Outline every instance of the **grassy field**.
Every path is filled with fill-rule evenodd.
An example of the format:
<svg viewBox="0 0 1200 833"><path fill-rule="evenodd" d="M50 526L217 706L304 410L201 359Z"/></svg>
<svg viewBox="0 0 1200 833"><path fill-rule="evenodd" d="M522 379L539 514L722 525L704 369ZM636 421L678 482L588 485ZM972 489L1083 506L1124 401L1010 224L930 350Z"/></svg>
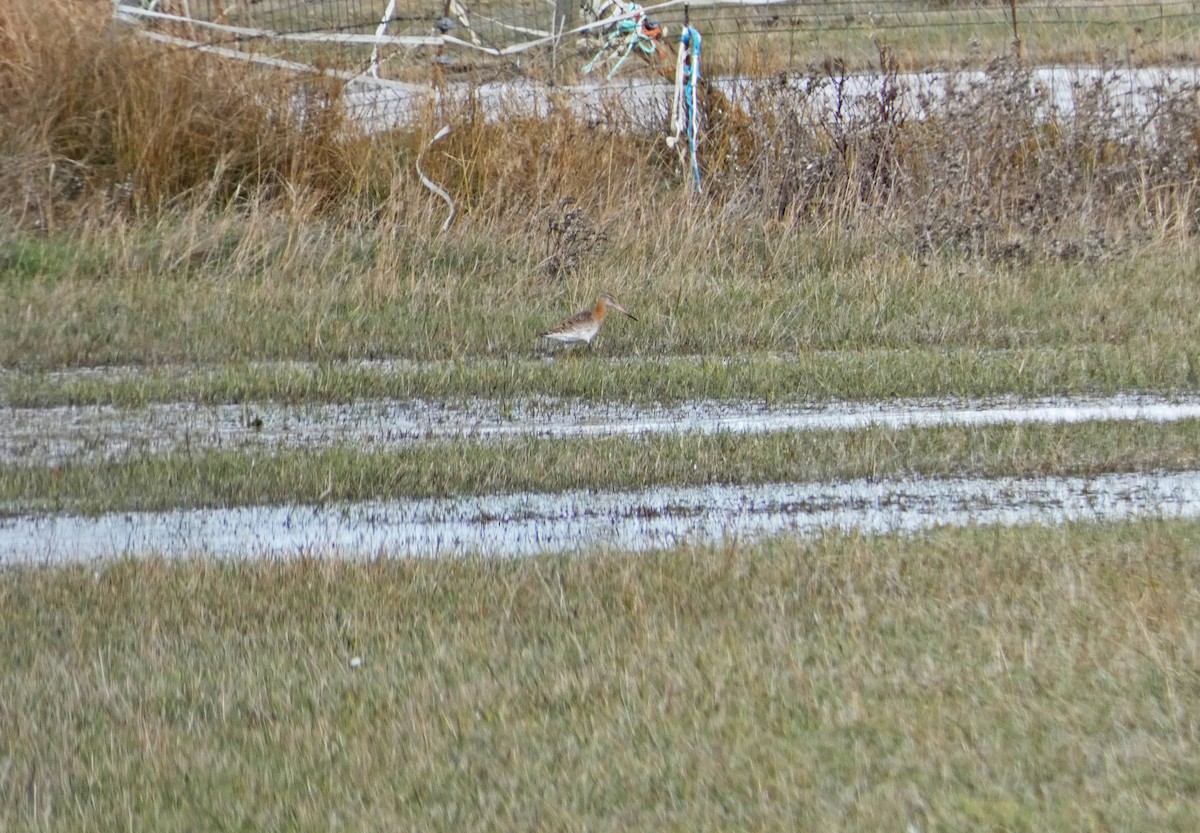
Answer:
<svg viewBox="0 0 1200 833"><path fill-rule="evenodd" d="M926 347L900 351L882 349L808 352L796 354L750 353L732 357L712 356L658 357L597 356L569 357L553 362L544 359L454 360L415 365L403 363L240 363L201 365L126 366L61 372L13 371L0 375L0 398L9 406L104 405L135 408L153 402L246 403L262 400L289 402L338 402L377 398L457 399L479 397L500 401L539 396L641 403L715 399L755 400L765 403L845 399L875 400L916 396L984 397L1009 393L1033 396L1053 394L1114 393L1123 390L1184 392L1196 389L1196 353L1186 347L1148 340L1140 346L1096 344L1066 350L1053 347L991 350Z"/></svg>
<svg viewBox="0 0 1200 833"><path fill-rule="evenodd" d="M141 455L116 461L69 462L58 465L12 465L0 469L0 517L32 511L101 512L295 503L538 492L635 489L668 484L686 485L826 481L845 479L902 477L1096 475L1113 472L1192 470L1200 466L1200 422L1177 423L1101 422L1078 425L1034 425L822 431L781 431L762 434L670 435L587 439L531 438L484 444L435 440L399 450L375 451L340 445L325 449L238 451L213 450Z"/></svg>
<svg viewBox="0 0 1200 833"><path fill-rule="evenodd" d="M653 363L664 356L721 356L777 352L802 362L818 351L873 351L900 376L925 377L940 355L1124 347L1130 368L1150 374L1161 352L1195 353L1200 345L1200 329L1190 311L1200 304L1194 248L1143 244L1096 259L995 261L946 252L917 257L892 241L856 242L781 225L726 225L720 215L709 218L719 237L700 239L711 226L694 217L646 238L633 235L599 254L570 281L548 279L537 263L545 239L491 243L478 230L464 239L389 243L385 232L308 230L306 240L238 232L219 249L211 241L137 240L113 229L46 240L32 235L10 236L0 261L0 363L30 370L117 364L226 364L268 360L332 362L372 359L435 360L508 359L514 369L536 353L538 333L608 290L639 317L609 322L595 352ZM912 373L883 356L898 350L913 358ZM971 373L947 384L972 388ZM1158 387L1172 380L1150 378L1144 383Z"/></svg>
<svg viewBox="0 0 1200 833"><path fill-rule="evenodd" d="M850 54L728 101L707 100L703 194L693 194L661 138L666 113L630 112L618 98L598 121L558 108L544 120L448 105L392 132L367 136L347 116L335 81L269 73L139 41L108 22L108 6L70 0L10 0L0 14L0 409L153 403L347 403L369 398L681 402L691 399L786 401L1197 390L1200 112L1191 89L1156 89L1143 122L1121 113L1114 81L1079 89L1072 118L1050 108L1022 62L1000 50L969 62L986 70L917 116L897 95L896 74L915 58L905 50ZM687 546L638 558L615 552L531 560L133 561L0 570L0 830L386 829L1195 830L1198 818L1196 741L1200 525L1149 520L1115 525L937 531L914 538L844 536ZM1184 422L500 441L492 444L435 442L377 453L354 447L178 453L0 468L3 512L84 512L698 483L914 476L1087 474L1196 469L1200 425ZM535 335L608 290L640 318L610 321L593 350L541 357ZM863 98L845 93L846 67L869 61L881 85ZM1155 55L1187 54L1188 32L1138 32ZM453 226L414 172L417 158L460 209ZM1081 25L1070 48L1105 59L1117 46ZM933 3L929 13L991 14L1000 7ZM928 60L941 61L940 32L925 40ZM453 133L426 149L435 128L449 121ZM813 104L831 90L835 111Z"/></svg>
<svg viewBox="0 0 1200 833"><path fill-rule="evenodd" d="M0 584L5 752L0 760L0 825L9 830L206 829L310 830L723 829L874 831L883 829L1052 831L1064 828L1192 831L1200 819L1197 789L1200 531L1194 524L1148 523L1128 527L943 531L918 540L835 538L680 550L651 556L495 561L177 563L123 562L100 567L7 569Z"/></svg>

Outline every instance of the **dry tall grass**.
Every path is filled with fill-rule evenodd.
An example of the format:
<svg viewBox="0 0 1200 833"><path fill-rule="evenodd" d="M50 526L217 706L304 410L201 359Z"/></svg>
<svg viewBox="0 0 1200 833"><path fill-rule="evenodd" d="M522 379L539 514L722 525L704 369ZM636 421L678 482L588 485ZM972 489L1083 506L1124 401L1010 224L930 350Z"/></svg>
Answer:
<svg viewBox="0 0 1200 833"><path fill-rule="evenodd" d="M48 228L99 205L141 211L159 209L188 194L203 194L214 206L248 194L282 196L308 189L332 201L354 190L365 144L345 133L338 85L319 77L298 78L260 71L185 49L163 47L136 38L128 28L111 21L107 4L67 0L14 0L0 9L0 154L15 161L0 179L10 216Z"/></svg>
<svg viewBox="0 0 1200 833"><path fill-rule="evenodd" d="M750 189L782 217L887 230L902 242L928 247L946 245L991 256L1026 258L1035 254L1090 255L1120 240L1188 236L1195 231L1197 170L1200 166L1200 112L1191 86L1147 90L1147 118L1127 109L1127 82L1105 72L1102 80L1075 87L1071 112L1063 112L1047 90L1039 88L1031 69L1005 57L992 62L981 76L967 76L947 85L943 95L904 95L905 79L886 50L881 55L878 85L868 93L855 92L853 80L839 65L815 67L805 78L780 83L759 93L751 108L766 115L765 140L750 179ZM822 95L831 97L832 109L813 106Z"/></svg>
<svg viewBox="0 0 1200 833"><path fill-rule="evenodd" d="M464 221L498 236L523 236L566 199L621 247L635 242L669 215L686 211L685 235L701 242L733 224L794 223L889 236L901 247L944 247L1006 258L1095 255L1127 240L1177 238L1196 229L1200 108L1191 89L1153 91L1149 117L1136 122L1118 108L1118 91L1111 81L1076 90L1074 115L1061 114L1020 64L998 59L981 78L953 84L944 97L913 101L902 95L898 62L882 51L875 88L858 94L837 62L814 67L807 75L756 88L731 107L714 98L703 154L707 184L706 199L687 199L687 186L648 117L615 99L602 126L559 107L547 118L485 114L473 105L447 115L455 131L426 154L424 167L453 194ZM54 230L85 216L154 215L181 203L213 212L250 202L289 212L296 222L319 215L352 226L381 223L397 228L434 228L443 211L418 182L412 162L429 137L423 127L366 137L347 116L336 81L255 69L192 51L152 44L109 20L105 6L71 0L12 0L0 7L0 155L11 161L0 175L0 195L9 221ZM834 110L818 102L831 93Z"/></svg>

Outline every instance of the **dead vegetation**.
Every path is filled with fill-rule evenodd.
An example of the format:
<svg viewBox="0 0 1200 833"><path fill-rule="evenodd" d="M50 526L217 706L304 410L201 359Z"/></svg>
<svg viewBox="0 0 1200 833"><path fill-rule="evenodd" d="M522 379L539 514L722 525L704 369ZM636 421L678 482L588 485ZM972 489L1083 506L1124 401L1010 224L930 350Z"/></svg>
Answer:
<svg viewBox="0 0 1200 833"><path fill-rule="evenodd" d="M738 222L801 224L883 235L908 250L950 249L991 258L1098 257L1125 241L1188 237L1196 227L1200 113L1193 90L1183 85L1153 90L1143 112L1124 108L1118 83L1107 73L1073 90L1070 114L1035 82L1031 69L1007 57L913 96L896 60L883 48L876 73L865 82L831 60L728 99L714 92L708 104L710 127L703 148L706 196L683 203L701 225ZM0 153L9 161L0 175L0 196L8 225L50 231L115 216L151 219L180 205L216 212L251 203L289 214L295 223L318 217L340 224L425 228L440 214L412 168L426 128L365 136L343 110L340 81L270 72L144 41L89 3L15 0L0 9ZM547 211L570 204L571 227L552 241L546 269L557 276L599 241L596 228L615 239L644 227L686 198L687 185L648 117L613 99L601 119L584 119L559 102L546 117L498 117L470 102L448 116L454 131L425 155L426 170L454 197L463 222L507 238L545 232Z"/></svg>
<svg viewBox="0 0 1200 833"><path fill-rule="evenodd" d="M976 256L1028 259L1035 256L1096 256L1123 240L1189 236L1196 229L1200 110L1191 85L1152 90L1141 118L1126 105L1120 80L1108 71L1098 72L1094 82L1074 85L1069 113L1037 82L1032 69L1007 58L995 60L981 72L952 78L944 86L903 97L904 78L884 51L878 82L863 94L840 66L819 66L800 79L783 79L752 101L751 109L770 116L763 153L749 179L749 189L781 218L794 222L831 222L890 233L902 245L928 249L948 246Z"/></svg>

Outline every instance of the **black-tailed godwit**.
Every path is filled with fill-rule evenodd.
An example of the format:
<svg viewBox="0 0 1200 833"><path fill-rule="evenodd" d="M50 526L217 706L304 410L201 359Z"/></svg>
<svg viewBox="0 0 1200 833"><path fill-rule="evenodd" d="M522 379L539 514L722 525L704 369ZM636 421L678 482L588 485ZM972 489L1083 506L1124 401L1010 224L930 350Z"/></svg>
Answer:
<svg viewBox="0 0 1200 833"><path fill-rule="evenodd" d="M636 321L636 317L621 306L606 292L597 301L594 307L575 314L545 332L541 333L539 337L557 341L564 344L586 343L590 346L592 341L599 332L610 307Z"/></svg>

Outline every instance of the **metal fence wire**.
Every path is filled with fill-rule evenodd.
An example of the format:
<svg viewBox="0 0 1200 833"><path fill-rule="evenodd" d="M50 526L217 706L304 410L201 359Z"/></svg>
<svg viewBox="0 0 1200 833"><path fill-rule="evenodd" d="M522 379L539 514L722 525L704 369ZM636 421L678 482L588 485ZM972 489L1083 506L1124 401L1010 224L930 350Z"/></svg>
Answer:
<svg viewBox="0 0 1200 833"><path fill-rule="evenodd" d="M1200 2L1193 0L1096 0L1072 2L995 0L702 0L645 5L647 12L669 37L678 35L685 18L702 34L711 56L708 72L749 74L802 69L816 62L833 60L868 66L884 48L914 69L945 66L1014 51L1032 62L1196 63L1200 58ZM354 69L384 51L384 73L427 58L434 49L444 64L500 62L532 72L551 63L581 66L588 58L589 44L572 35L546 44L553 35L610 15L616 0L420 0L116 0L125 5L202 23L206 39ZM446 44L432 40L444 33L456 39ZM367 42L379 35L387 36L385 43Z"/></svg>

